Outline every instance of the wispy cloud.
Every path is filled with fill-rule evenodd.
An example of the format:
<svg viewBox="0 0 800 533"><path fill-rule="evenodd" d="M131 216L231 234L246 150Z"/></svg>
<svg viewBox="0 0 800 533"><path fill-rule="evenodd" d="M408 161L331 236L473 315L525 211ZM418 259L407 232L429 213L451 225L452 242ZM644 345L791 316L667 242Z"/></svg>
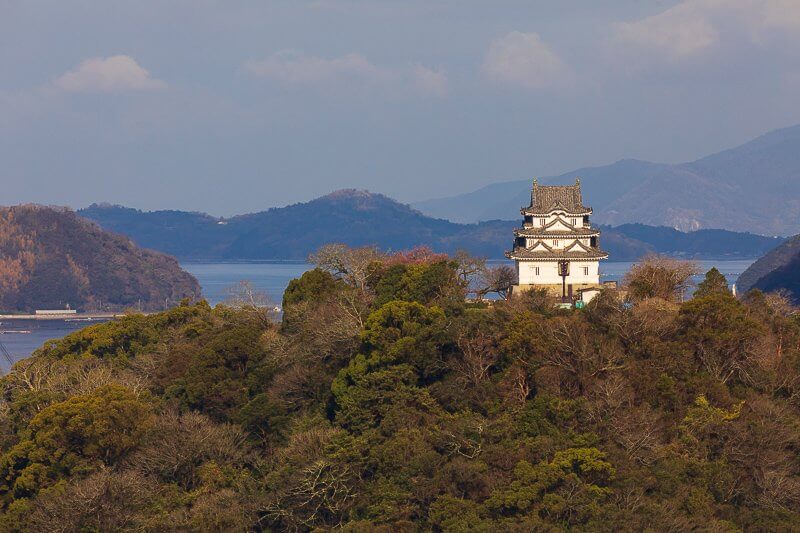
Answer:
<svg viewBox="0 0 800 533"><path fill-rule="evenodd" d="M126 55L116 55L104 58L91 58L82 62L74 69L58 77L54 83L57 88L69 92L102 93L155 90L166 88L166 83L153 77L147 70L140 66L134 58Z"/></svg>
<svg viewBox="0 0 800 533"><path fill-rule="evenodd" d="M484 73L495 82L532 89L541 89L561 84L567 79L569 70L565 63L561 59L540 37L537 33L525 33L514 31L492 42L484 58L483 67Z"/></svg>
<svg viewBox="0 0 800 533"><path fill-rule="evenodd" d="M619 47L634 53L655 54L672 61L678 61L695 55L718 43L720 37L718 31L711 22L697 12L696 6L684 3L660 14L629 23L619 23L615 29L614 41Z"/></svg>
<svg viewBox="0 0 800 533"><path fill-rule="evenodd" d="M293 51L281 51L264 59L246 61L243 66L244 70L253 76L284 85L307 86L324 90L339 86L351 86L366 87L399 93L416 93L422 95L440 97L446 95L448 88L448 79L443 71L416 64L397 67L391 67L374 64L361 54L352 53L339 57L329 59Z"/></svg>
<svg viewBox="0 0 800 533"><path fill-rule="evenodd" d="M655 15L629 22L622 22L615 25L610 43L615 54L627 60L633 60L635 65L655 62L666 62L675 64L710 56L715 52L740 43L761 44L778 35L800 35L800 4L795 0L684 0L673 7Z"/></svg>

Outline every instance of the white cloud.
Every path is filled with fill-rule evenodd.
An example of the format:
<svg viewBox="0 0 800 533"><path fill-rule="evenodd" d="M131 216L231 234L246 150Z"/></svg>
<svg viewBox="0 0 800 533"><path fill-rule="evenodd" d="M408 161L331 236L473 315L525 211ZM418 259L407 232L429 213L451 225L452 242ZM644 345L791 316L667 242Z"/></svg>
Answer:
<svg viewBox="0 0 800 533"><path fill-rule="evenodd" d="M520 86L533 89L539 89L560 84L566 79L568 70L565 64L551 48L535 33L525 33L514 31L499 39L492 42L484 59L483 70L488 77L497 82Z"/></svg>
<svg viewBox="0 0 800 533"><path fill-rule="evenodd" d="M763 17L759 23L763 32L773 29L786 31L794 33L800 33L800 3L796 0L764 0L755 2L763 11Z"/></svg>
<svg viewBox="0 0 800 533"><path fill-rule="evenodd" d="M105 58L90 58L80 63L75 69L64 74L55 80L55 86L65 91L74 92L104 93L163 89L167 86L163 81L153 78L149 72L138 64L134 58L124 55L118 55Z"/></svg>
<svg viewBox="0 0 800 533"><path fill-rule="evenodd" d="M684 0L677 5L658 14L631 22L620 23L615 26L611 42L617 55L627 58L640 58L644 61L659 60L678 63L707 55L716 50L741 43L760 44L777 35L800 34L800 2L796 0Z"/></svg>
<svg viewBox="0 0 800 533"><path fill-rule="evenodd" d="M445 96L448 91L448 79L445 73L441 70L434 70L421 65L414 65L411 70L411 77L416 88L421 94L429 94L435 96Z"/></svg>
<svg viewBox="0 0 800 533"><path fill-rule="evenodd" d="M420 65L412 65L400 67L389 67L376 65L360 54L352 53L336 58L328 59L292 51L283 51L272 55L266 59L246 61L243 66L244 70L254 76L285 85L311 86L322 90L343 85L376 88L396 93L415 93L431 96L443 96L447 93L448 81L446 74L440 70L436 70Z"/></svg>
<svg viewBox="0 0 800 533"><path fill-rule="evenodd" d="M616 43L628 50L638 54L644 51L661 55L670 61L677 61L694 55L716 44L719 40L719 33L713 25L697 8L694 2L686 2L657 15L630 23L621 23L616 27L615 36Z"/></svg>

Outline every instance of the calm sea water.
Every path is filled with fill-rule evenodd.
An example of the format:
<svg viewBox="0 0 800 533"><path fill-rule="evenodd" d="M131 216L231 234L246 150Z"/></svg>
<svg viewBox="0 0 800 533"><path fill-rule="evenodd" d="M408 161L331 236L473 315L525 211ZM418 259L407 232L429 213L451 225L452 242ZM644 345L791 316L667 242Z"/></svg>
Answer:
<svg viewBox="0 0 800 533"><path fill-rule="evenodd" d="M255 262L251 263L188 263L181 266L196 277L200 283L205 297L212 305L223 302L227 299L229 289L241 281L249 281L256 289L265 293L277 304L281 303L283 293L290 280L298 277L311 268L308 264L300 262ZM26 357L48 340L63 337L68 333L98 322L69 322L62 320L32 321L6 321L0 325L0 339L15 360ZM726 277L732 285L738 277L754 261L746 260L738 261L698 261L698 266L704 272L716 266ZM629 262L603 262L601 268L602 280L621 280L633 263ZM0 369L7 370L8 363L0 357ZM504 263L498 260L495 264Z"/></svg>
<svg viewBox="0 0 800 533"><path fill-rule="evenodd" d="M230 289L241 281L248 281L258 290L268 295L277 305L281 304L283 293L290 280L300 277L303 273L312 268L309 264L302 262L256 262L252 263L187 263L181 265L184 269L196 277L201 285L204 297L213 305L223 302L228 299Z"/></svg>
<svg viewBox="0 0 800 533"><path fill-rule="evenodd" d="M18 360L29 356L33 351L41 346L48 340L60 338L75 330L81 329L89 325L103 322L103 320L70 322L65 320L3 320L0 324L0 339L13 360ZM5 372L9 366L5 357L0 357L0 371Z"/></svg>

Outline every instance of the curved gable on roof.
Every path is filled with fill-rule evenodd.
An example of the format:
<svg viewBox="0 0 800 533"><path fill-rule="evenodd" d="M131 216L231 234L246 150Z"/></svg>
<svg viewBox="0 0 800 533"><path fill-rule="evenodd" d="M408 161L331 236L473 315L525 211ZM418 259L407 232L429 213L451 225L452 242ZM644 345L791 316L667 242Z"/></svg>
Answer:
<svg viewBox="0 0 800 533"><path fill-rule="evenodd" d="M570 213L581 213L591 210L583 205L580 179L577 177L575 185L559 186L549 186L539 185L536 179L534 180L532 189L530 209L539 212L548 212L557 210L561 210Z"/></svg>

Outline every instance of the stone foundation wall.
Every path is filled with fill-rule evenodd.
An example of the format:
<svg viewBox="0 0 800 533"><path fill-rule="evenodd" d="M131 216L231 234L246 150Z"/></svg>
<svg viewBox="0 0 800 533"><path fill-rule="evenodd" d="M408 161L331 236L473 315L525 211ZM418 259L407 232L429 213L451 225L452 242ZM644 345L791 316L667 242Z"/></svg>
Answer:
<svg viewBox="0 0 800 533"><path fill-rule="evenodd" d="M549 295L559 298L562 296L562 284L523 284L521 285L512 285L511 297L536 289L545 289ZM591 288L603 288L603 284L572 284L572 294L573 298L577 298L580 290ZM569 284L567 287L567 291L569 291Z"/></svg>

